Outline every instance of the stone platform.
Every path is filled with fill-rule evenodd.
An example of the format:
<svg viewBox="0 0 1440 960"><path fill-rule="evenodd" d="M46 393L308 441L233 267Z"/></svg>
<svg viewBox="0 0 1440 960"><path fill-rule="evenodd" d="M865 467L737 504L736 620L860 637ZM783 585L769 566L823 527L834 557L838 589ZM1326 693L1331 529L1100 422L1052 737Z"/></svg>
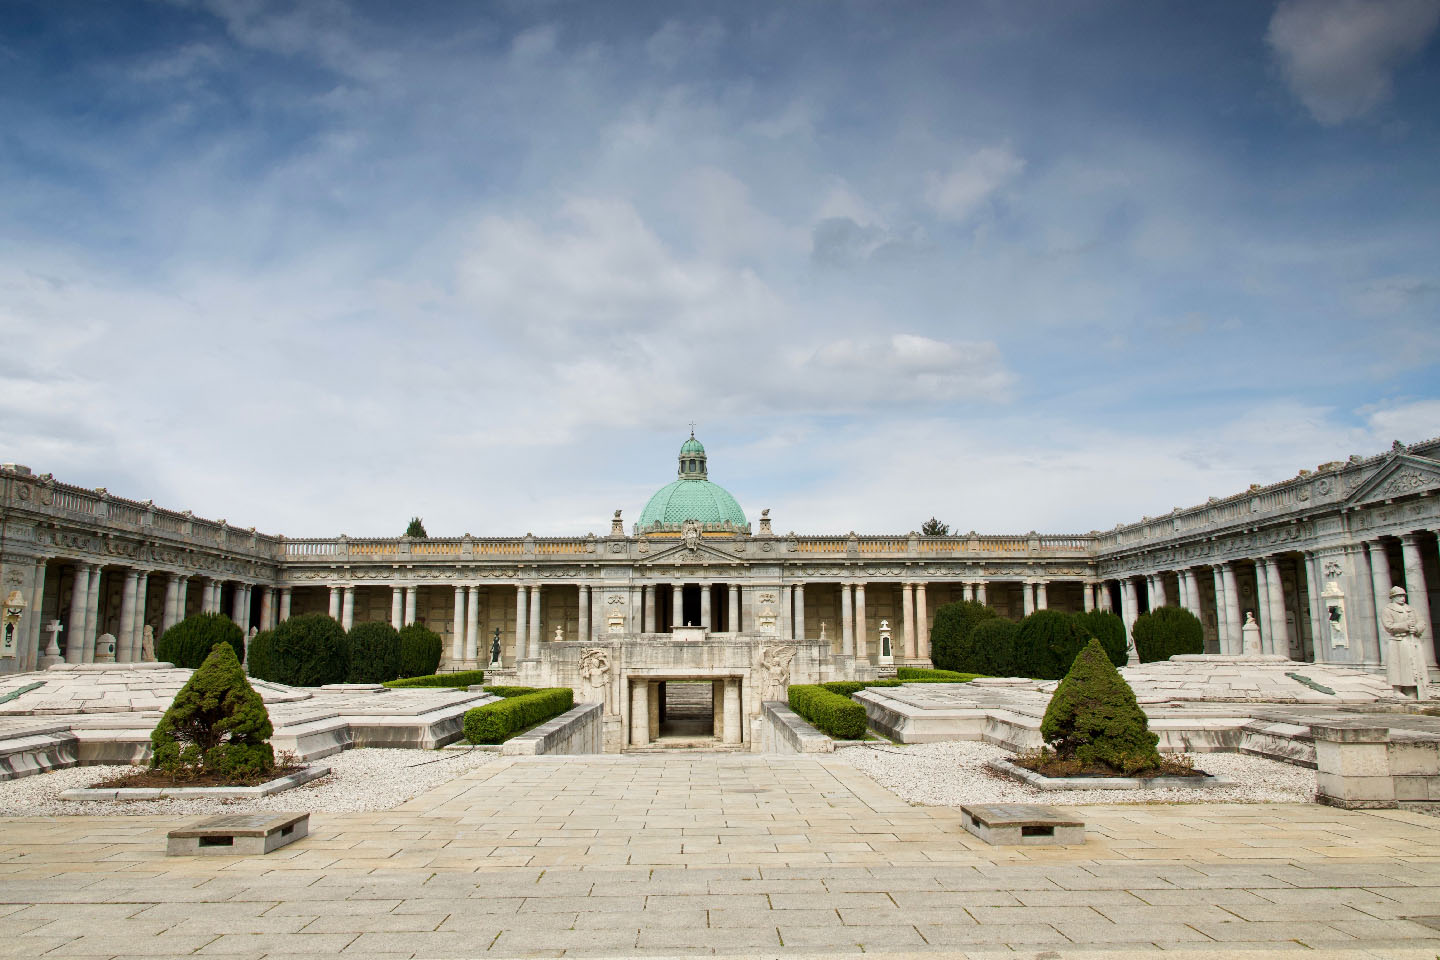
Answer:
<svg viewBox="0 0 1440 960"><path fill-rule="evenodd" d="M166 857L166 832L183 824L168 816L6 818L0 821L5 941L0 955L142 959L187 956L358 958L729 956L850 958L924 954L968 959L1156 957L1357 960L1435 960L1440 940L1440 819L1402 811L1350 811L1310 804L1096 805L1065 810L1087 825L1083 846L990 846L964 830L958 808L912 806L834 756L713 755L502 758L384 812L311 815L309 837L261 857Z"/></svg>
<svg viewBox="0 0 1440 960"><path fill-rule="evenodd" d="M0 781L49 769L82 765L143 762L148 756L150 733L192 671L163 664L60 665L59 667L0 678L0 699L13 692L24 691L0 704ZM336 689L292 687L253 679L251 684L264 700L276 731L270 740L277 752L291 752L302 762L320 759L350 747L436 748L461 739L464 711L496 699L482 691L417 688L388 689L357 685Z"/></svg>

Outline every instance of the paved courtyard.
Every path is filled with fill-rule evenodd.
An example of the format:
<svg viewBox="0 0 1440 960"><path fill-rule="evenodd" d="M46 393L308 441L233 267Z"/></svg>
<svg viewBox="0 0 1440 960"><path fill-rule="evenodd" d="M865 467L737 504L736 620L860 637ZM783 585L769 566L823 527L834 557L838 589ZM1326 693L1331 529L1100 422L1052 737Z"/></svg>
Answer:
<svg viewBox="0 0 1440 960"><path fill-rule="evenodd" d="M960 830L957 810L909 806L839 759L753 755L687 754L503 759L436 787L390 812L312 815L311 837L264 858L165 858L164 834L174 821L162 817L32 818L0 820L0 955L32 957L466 957L485 956L935 953L969 957L1129 956L1188 950L1207 957L1287 955L1432 960L1440 953L1440 931L1425 921L1440 916L1440 820L1405 812L1350 813L1315 805L1083 806L1091 837L1083 848L990 848Z"/></svg>

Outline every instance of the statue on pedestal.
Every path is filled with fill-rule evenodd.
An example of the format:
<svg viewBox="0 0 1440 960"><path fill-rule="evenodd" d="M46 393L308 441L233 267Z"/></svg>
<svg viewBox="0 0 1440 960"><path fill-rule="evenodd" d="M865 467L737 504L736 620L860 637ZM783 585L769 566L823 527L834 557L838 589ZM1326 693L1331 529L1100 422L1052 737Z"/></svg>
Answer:
<svg viewBox="0 0 1440 960"><path fill-rule="evenodd" d="M493 667L499 667L501 663L501 643L500 645L501 630L497 627L494 631L491 650L491 656L490 665Z"/></svg>
<svg viewBox="0 0 1440 960"><path fill-rule="evenodd" d="M1260 656L1263 652L1260 627L1255 620L1253 611L1246 611L1246 619L1242 629L1242 657L1253 657Z"/></svg>
<svg viewBox="0 0 1440 960"><path fill-rule="evenodd" d="M143 628L142 635L141 658L144 662L156 662L154 627L147 623Z"/></svg>
<svg viewBox="0 0 1440 960"><path fill-rule="evenodd" d="M1420 644L1422 635L1418 613L1408 605L1405 588L1394 586L1390 592L1390 601L1381 613L1381 624L1391 639L1386 652L1386 670L1388 682L1397 689L1420 700L1428 700L1428 663Z"/></svg>

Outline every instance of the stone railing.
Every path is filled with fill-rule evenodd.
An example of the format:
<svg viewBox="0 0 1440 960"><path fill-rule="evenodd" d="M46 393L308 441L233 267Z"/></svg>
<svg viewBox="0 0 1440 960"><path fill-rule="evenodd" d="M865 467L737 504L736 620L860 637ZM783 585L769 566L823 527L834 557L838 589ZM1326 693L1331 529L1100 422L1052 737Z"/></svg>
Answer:
<svg viewBox="0 0 1440 960"><path fill-rule="evenodd" d="M51 478L6 470L8 508L73 522L91 528L138 535L143 537L179 540L202 547L217 548L270 562L281 557L283 539L232 526L222 521L213 521L195 517L187 511L179 512L158 507L151 502L140 502L114 496L102 488L91 490L55 481Z"/></svg>
<svg viewBox="0 0 1440 960"><path fill-rule="evenodd" d="M1097 556L1128 552L1139 548L1196 535L1210 535L1233 528L1282 521L1311 512L1340 509L1346 500L1376 474L1392 453L1401 452L1432 458L1440 457L1440 438L1402 447L1369 458L1354 456L1347 460L1322 464L1315 470L1302 470L1296 477L1268 486L1254 485L1246 491L1187 508L1178 508L1161 517L1147 517L1137 523L1121 525L1094 537L1091 548Z"/></svg>

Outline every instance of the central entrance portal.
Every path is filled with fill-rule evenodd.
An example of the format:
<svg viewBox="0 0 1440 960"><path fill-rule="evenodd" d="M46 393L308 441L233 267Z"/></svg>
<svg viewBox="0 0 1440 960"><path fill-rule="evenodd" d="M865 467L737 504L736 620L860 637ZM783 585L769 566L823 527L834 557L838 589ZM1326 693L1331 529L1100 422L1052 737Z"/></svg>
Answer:
<svg viewBox="0 0 1440 960"><path fill-rule="evenodd" d="M667 681L660 684L660 718L658 740L713 741L718 739L717 734L712 681Z"/></svg>

